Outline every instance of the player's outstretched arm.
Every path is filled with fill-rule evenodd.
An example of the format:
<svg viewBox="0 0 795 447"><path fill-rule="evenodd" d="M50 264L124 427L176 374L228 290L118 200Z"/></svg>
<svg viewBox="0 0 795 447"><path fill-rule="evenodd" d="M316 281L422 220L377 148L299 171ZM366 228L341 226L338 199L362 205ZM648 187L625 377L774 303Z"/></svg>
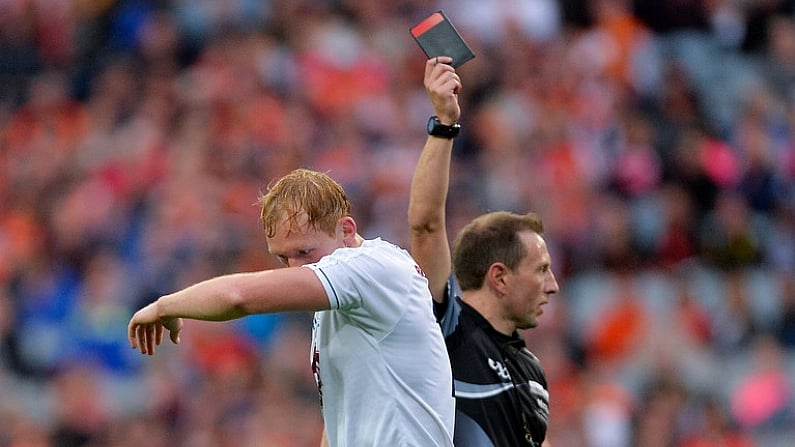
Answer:
<svg viewBox="0 0 795 447"><path fill-rule="evenodd" d="M162 341L165 331L169 332L170 339L175 343L179 343L179 334L182 328L182 318L210 321L225 321L253 314L292 311L312 311L329 309L329 302L324 289L316 275L310 268L295 267L248 273L240 273L225 275L206 280L160 298L136 312L128 324L128 338L132 348L151 355Z"/></svg>

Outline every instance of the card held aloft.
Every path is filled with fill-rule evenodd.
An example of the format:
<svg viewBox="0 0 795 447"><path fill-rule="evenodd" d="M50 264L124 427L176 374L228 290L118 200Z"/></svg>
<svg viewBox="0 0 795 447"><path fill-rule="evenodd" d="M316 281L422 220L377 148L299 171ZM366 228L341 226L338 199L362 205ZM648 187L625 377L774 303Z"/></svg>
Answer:
<svg viewBox="0 0 795 447"><path fill-rule="evenodd" d="M419 23L411 28L410 32L428 58L432 58L438 56L448 56L453 58L452 67L457 68L466 62L475 57L471 49L467 44L444 12L441 10L435 12Z"/></svg>

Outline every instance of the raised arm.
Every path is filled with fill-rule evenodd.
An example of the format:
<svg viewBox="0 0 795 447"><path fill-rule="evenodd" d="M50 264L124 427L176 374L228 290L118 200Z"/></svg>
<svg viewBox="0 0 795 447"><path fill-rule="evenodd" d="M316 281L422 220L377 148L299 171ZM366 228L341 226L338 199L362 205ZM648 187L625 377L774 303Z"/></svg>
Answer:
<svg viewBox="0 0 795 447"><path fill-rule="evenodd" d="M165 330L169 330L171 341L178 344L183 318L210 321L221 321L234 319L252 314L291 311L312 311L328 309L329 303L326 293L320 281L310 268L294 267L248 273L239 273L220 276L197 283L179 291L162 297L135 313L128 324L128 336L131 346L145 354L153 354L156 346L162 342Z"/></svg>
<svg viewBox="0 0 795 447"><path fill-rule="evenodd" d="M423 270L429 282L429 287L434 300L441 303L446 282L451 272L451 257L446 228L445 209L449 183L449 175L451 163L453 140L429 135L418 161L411 184L408 217L410 232L410 252ZM429 59L425 64L424 85L428 96L433 106L434 113L445 126L457 123L460 117L460 108L458 102L458 94L461 88L461 81L452 66L448 65L453 59L446 57Z"/></svg>

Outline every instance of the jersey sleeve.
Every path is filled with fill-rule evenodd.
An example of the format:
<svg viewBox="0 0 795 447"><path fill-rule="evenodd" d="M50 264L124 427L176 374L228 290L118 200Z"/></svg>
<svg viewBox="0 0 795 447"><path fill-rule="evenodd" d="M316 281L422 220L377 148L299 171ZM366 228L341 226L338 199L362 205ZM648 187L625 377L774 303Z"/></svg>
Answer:
<svg viewBox="0 0 795 447"><path fill-rule="evenodd" d="M389 331L404 313L406 303L405 299L412 291L420 274L402 255L381 249L352 248L338 250L317 263L306 266L314 270L324 287L328 296L331 309L342 312L358 325L374 331Z"/></svg>
<svg viewBox="0 0 795 447"><path fill-rule="evenodd" d="M434 312L442 330L443 335L446 337L455 331L458 324L461 307L456 298L461 295L460 287L452 273L447 282L442 303L434 303Z"/></svg>

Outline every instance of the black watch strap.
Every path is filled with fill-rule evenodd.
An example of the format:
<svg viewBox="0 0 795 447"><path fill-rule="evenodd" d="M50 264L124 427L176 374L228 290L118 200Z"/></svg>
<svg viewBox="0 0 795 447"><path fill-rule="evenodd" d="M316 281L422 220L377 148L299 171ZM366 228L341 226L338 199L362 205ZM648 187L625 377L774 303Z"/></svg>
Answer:
<svg viewBox="0 0 795 447"><path fill-rule="evenodd" d="M452 125L445 125L441 123L437 116L431 116L428 122L428 126L427 130L429 135L435 136L443 138L450 139L455 138L459 134L461 127L460 123L456 123Z"/></svg>

